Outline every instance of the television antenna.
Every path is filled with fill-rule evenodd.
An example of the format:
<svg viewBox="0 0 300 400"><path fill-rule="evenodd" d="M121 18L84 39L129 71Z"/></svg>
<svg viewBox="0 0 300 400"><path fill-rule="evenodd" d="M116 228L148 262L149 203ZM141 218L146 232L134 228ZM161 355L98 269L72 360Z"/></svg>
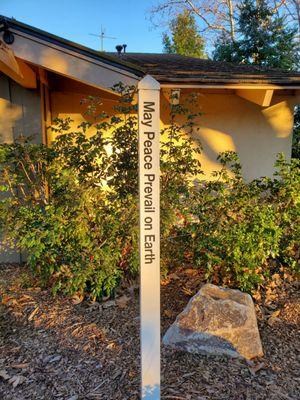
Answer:
<svg viewBox="0 0 300 400"><path fill-rule="evenodd" d="M105 30L103 26L101 24L101 31L100 35L98 34L91 33L88 35L94 36L100 38L101 44L101 51L104 51L104 39L111 39L115 40L117 38L108 36L105 35Z"/></svg>

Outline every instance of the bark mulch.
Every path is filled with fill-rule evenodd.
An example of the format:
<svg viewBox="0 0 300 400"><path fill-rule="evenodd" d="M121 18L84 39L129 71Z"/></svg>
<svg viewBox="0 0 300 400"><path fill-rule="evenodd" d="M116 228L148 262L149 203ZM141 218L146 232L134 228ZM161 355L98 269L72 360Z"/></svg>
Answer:
<svg viewBox="0 0 300 400"><path fill-rule="evenodd" d="M48 291L30 286L22 267L4 264L0 269L0 400L47 399L67 400L98 399L139 400L139 316L138 289L132 285L114 300L109 300L101 304L67 298L61 296L53 297ZM185 400L245 400L268 399L285 400L300 399L299 331L300 313L300 303L296 283L280 286L274 281L261 298L257 293L256 306L265 357L249 362L222 357L198 356L162 348L162 399ZM162 282L162 333L166 330L201 285L201 277L197 271L183 269Z"/></svg>

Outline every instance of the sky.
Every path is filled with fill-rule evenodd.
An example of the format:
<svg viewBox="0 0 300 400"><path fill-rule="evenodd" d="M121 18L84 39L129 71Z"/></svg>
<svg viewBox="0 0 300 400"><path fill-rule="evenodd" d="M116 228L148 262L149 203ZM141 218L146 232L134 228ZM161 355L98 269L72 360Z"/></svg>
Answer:
<svg viewBox="0 0 300 400"><path fill-rule="evenodd" d="M0 0L0 14L9 17L13 17L20 21L51 33L100 51L100 38L89 35L91 33L100 34L101 24L105 29L106 36L116 37L116 40L104 39L104 50L109 51L115 51L116 44L122 44L127 43L127 52L162 52L162 47L161 30L154 29L149 20L149 8L158 1L152 0L32 0Z"/></svg>

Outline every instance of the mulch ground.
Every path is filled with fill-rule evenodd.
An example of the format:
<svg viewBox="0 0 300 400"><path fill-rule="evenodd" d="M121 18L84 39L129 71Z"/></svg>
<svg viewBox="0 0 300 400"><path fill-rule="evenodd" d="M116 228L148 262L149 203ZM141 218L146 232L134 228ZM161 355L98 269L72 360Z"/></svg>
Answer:
<svg viewBox="0 0 300 400"><path fill-rule="evenodd" d="M0 400L42 399L75 400L87 399L132 400L139 399L139 316L138 289L132 286L112 300L99 304L58 296L54 298L49 292L38 288L24 287L23 269L17 266L2 265L0 272ZM198 356L162 348L162 399L185 400L211 400L218 399L243 400L270 399L283 400L300 399L299 329L300 317L300 303L296 283L291 283L280 289L274 282L262 298L256 295L256 307L265 355L262 359L249 362L222 357ZM196 271L184 270L172 275L162 283L162 334L167 329L201 285L201 278Z"/></svg>

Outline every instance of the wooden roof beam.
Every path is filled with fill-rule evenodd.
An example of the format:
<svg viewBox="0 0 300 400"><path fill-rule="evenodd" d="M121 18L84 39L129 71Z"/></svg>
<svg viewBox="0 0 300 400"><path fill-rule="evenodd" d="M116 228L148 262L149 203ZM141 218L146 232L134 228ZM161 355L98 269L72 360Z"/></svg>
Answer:
<svg viewBox="0 0 300 400"><path fill-rule="evenodd" d="M27 88L34 89L37 87L36 74L23 60L16 58L13 52L5 43L0 40L0 72L2 72L21 85Z"/></svg>
<svg viewBox="0 0 300 400"><path fill-rule="evenodd" d="M237 89L235 94L242 98L259 105L263 107L267 107L270 106L272 99L274 91L273 89Z"/></svg>

